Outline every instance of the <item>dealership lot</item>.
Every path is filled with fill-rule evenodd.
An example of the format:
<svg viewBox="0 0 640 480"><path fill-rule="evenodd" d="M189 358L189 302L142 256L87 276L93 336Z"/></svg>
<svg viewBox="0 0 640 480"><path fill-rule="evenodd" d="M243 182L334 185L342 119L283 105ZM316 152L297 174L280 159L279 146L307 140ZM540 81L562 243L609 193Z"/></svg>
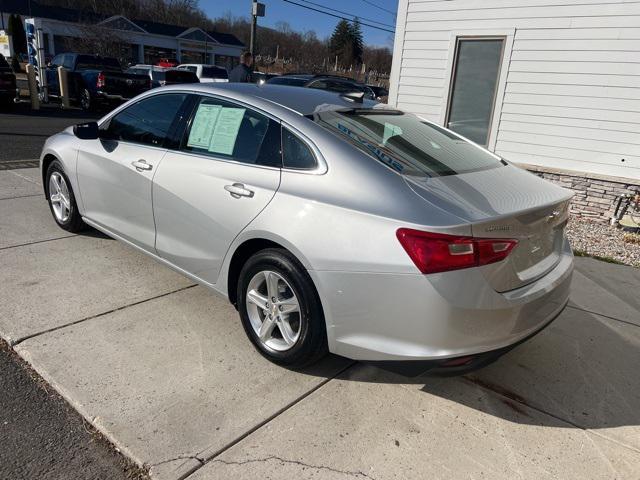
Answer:
<svg viewBox="0 0 640 480"><path fill-rule="evenodd" d="M163 479L286 478L459 478L485 476L495 478L640 478L640 387L636 379L640 363L640 301L633 291L640 281L639 270L578 258L571 306L545 331L489 367L463 378L405 377L334 356L302 373L273 366L256 353L245 337L234 309L219 297L130 248L93 231L73 236L57 228L50 216L36 168L0 171L0 335L88 420L137 463L149 466L152 476Z"/></svg>

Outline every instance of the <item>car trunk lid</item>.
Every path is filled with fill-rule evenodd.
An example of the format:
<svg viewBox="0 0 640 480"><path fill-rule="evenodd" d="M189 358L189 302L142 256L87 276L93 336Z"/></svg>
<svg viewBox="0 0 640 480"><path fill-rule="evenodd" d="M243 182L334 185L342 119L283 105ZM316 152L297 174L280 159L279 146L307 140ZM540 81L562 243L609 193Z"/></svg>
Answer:
<svg viewBox="0 0 640 480"><path fill-rule="evenodd" d="M503 292L527 285L548 273L560 260L564 242L564 227L567 222L571 192L511 165L465 174L426 178L407 178L407 182L416 193L433 205L446 210L470 224L472 235L478 238L516 239L517 245L505 260L481 267L486 279L496 291Z"/></svg>

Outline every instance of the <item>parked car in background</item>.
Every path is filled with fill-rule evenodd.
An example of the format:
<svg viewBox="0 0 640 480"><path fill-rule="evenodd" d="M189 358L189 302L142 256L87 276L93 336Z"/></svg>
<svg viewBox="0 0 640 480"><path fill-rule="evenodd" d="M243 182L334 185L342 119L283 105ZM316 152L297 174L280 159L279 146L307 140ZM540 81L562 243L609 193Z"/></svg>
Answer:
<svg viewBox="0 0 640 480"><path fill-rule="evenodd" d="M201 83L222 82L228 82L228 73L226 69L215 65L197 64L181 64L176 68L185 69L194 72L197 76Z"/></svg>
<svg viewBox="0 0 640 480"><path fill-rule="evenodd" d="M386 103L388 99L389 92L387 88L381 86L367 85L373 92L375 96L375 100L384 103Z"/></svg>
<svg viewBox="0 0 640 480"><path fill-rule="evenodd" d="M272 74L263 72L255 71L251 74L252 83L256 83L260 85L266 83L269 79L279 76L276 74Z"/></svg>
<svg viewBox="0 0 640 480"><path fill-rule="evenodd" d="M167 68L149 65L139 64L128 68L125 73L130 73L149 76L152 83L152 89L160 86L187 83L199 83L199 80L196 74L188 70L173 68Z"/></svg>
<svg viewBox="0 0 640 480"><path fill-rule="evenodd" d="M17 95L17 91L16 76L11 67L3 55L0 53L0 106L6 107L12 104Z"/></svg>
<svg viewBox="0 0 640 480"><path fill-rule="evenodd" d="M58 67L61 66L68 70L68 76L69 96L76 101L83 110L90 110L102 106L108 106L121 103L151 88L151 81L148 75L125 73L116 58L94 55L71 53L64 53L55 56L45 70L49 95L54 98L60 95Z"/></svg>
<svg viewBox="0 0 640 480"><path fill-rule="evenodd" d="M165 87L142 95L97 121L72 127L46 140L40 159L43 183L54 220L61 228L75 233L88 224L128 244L229 298L239 311L239 324L262 355L277 363L298 366L315 361L330 351L353 359L375 361L420 361L419 368L438 367L453 372L482 366L543 329L563 310L568 302L574 257L565 233L571 192L513 165L455 133L419 117L354 95L309 88L233 83Z"/></svg>
<svg viewBox="0 0 640 480"><path fill-rule="evenodd" d="M316 75L295 74L279 76L270 79L265 83L276 85L283 85L296 86L326 90L339 93L356 93L354 92L364 93L366 99L375 100L376 96L371 88L352 79L338 76L324 74Z"/></svg>
<svg viewBox="0 0 640 480"><path fill-rule="evenodd" d="M293 86L304 87L310 80L314 78L314 75L308 74L287 74L270 78L266 83L274 85L280 85Z"/></svg>

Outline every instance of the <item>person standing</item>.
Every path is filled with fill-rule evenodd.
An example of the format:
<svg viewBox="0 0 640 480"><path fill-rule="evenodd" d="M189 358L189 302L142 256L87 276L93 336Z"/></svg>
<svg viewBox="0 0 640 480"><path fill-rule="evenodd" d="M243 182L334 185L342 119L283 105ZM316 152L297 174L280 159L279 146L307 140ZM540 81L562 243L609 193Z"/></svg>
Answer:
<svg viewBox="0 0 640 480"><path fill-rule="evenodd" d="M240 64L235 67L229 74L229 82L244 83L250 83L251 81L252 68L251 67L253 63L253 55L248 51L246 51L241 54L240 59Z"/></svg>

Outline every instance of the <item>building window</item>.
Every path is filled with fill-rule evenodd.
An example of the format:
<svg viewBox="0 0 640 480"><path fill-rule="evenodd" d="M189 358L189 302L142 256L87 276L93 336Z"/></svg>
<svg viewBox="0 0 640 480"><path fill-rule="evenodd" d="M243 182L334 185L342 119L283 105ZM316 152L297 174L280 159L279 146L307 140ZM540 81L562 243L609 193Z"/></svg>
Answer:
<svg viewBox="0 0 640 480"><path fill-rule="evenodd" d="M483 146L488 144L500 71L502 55L505 38L461 38L457 40L447 115L446 126L452 130Z"/></svg>

